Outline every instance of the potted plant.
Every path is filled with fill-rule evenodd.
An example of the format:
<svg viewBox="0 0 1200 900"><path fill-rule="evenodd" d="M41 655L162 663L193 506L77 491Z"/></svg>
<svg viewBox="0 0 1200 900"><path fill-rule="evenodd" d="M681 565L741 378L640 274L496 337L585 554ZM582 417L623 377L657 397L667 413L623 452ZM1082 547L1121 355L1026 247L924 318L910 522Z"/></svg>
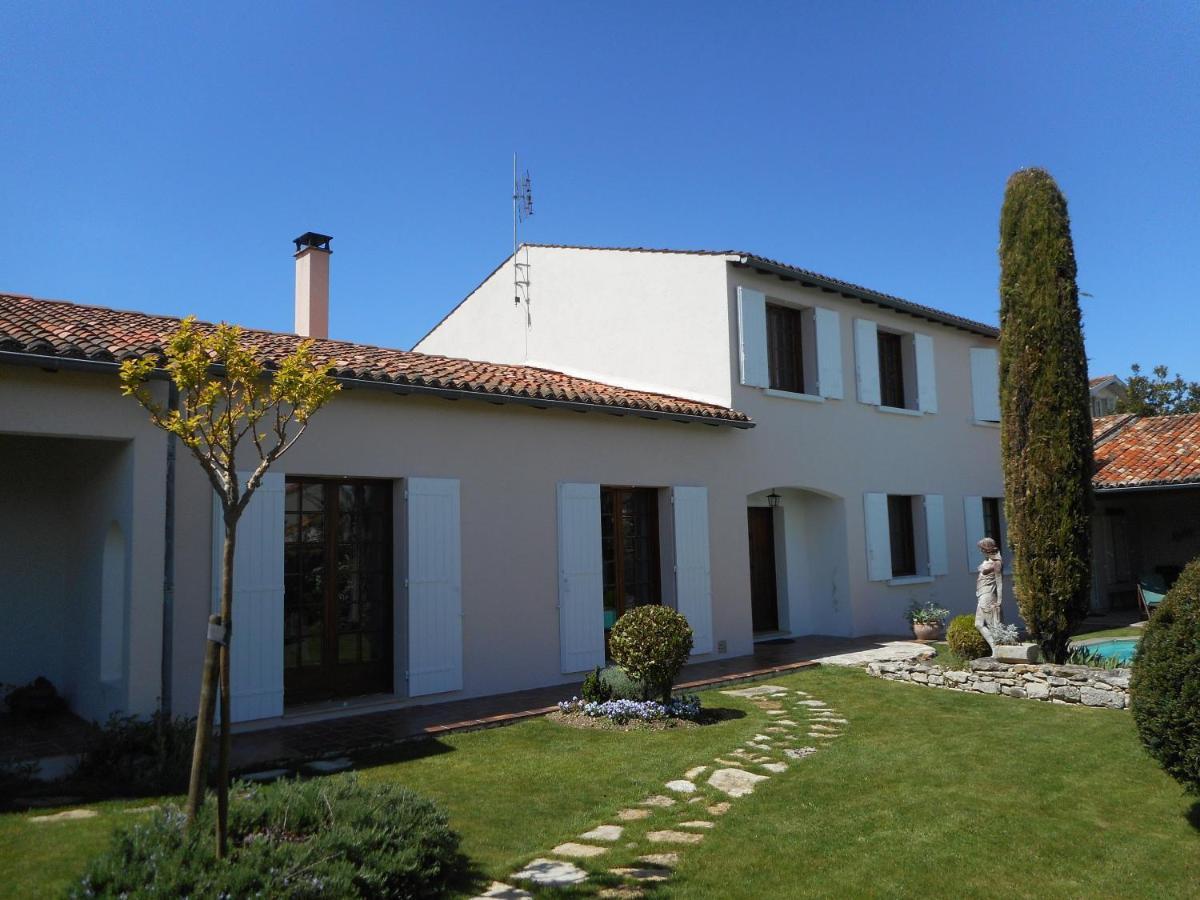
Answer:
<svg viewBox="0 0 1200 900"><path fill-rule="evenodd" d="M1036 663L1039 658L1039 646L1035 643L1021 642L1019 632L1016 626L1011 624L1001 624L994 630L993 635L995 642L992 657L998 661L1008 663Z"/></svg>
<svg viewBox="0 0 1200 900"><path fill-rule="evenodd" d="M922 605L913 600L906 613L906 617L911 624L916 640L929 641L938 640L942 635L945 620L949 615L949 610L937 606L932 602L928 602Z"/></svg>

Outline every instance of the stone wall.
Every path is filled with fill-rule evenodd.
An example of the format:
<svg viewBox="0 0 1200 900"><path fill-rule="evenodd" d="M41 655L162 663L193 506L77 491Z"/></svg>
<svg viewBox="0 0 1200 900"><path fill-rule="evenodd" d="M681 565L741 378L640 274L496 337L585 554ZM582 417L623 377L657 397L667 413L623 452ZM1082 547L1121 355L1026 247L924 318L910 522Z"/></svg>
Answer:
<svg viewBox="0 0 1200 900"><path fill-rule="evenodd" d="M871 662L867 667L868 674L877 677L955 690L988 694L996 694L1048 702L1120 709L1129 707L1130 669L1098 669L1075 665L1025 664L1005 664L989 659L972 661L968 670L945 669L931 662L919 660Z"/></svg>

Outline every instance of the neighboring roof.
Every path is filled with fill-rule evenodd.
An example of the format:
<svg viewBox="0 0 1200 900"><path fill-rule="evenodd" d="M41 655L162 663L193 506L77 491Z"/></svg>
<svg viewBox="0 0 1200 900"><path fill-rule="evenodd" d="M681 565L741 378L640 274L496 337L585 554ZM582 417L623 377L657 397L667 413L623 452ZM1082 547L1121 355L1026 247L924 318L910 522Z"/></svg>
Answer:
<svg viewBox="0 0 1200 900"><path fill-rule="evenodd" d="M992 338L999 338L998 328L904 299L752 253L738 250L687 250L635 247L596 247L553 244L529 244L534 247L588 250L715 256L725 256L734 264L758 269L779 276L785 280L794 280L806 287L814 287L830 293L837 293L850 299L856 299Z"/></svg>
<svg viewBox="0 0 1200 900"><path fill-rule="evenodd" d="M318 338L313 342L317 360L334 365L333 374L340 380L358 385L386 387L400 393L429 393L450 397L475 397L500 403L519 403L541 407L555 406L740 427L753 427L745 414L717 405L610 385L535 367L495 364ZM110 368L125 359L160 354L164 341L181 323L178 318L0 293L0 362L39 362L51 358L59 362ZM245 338L268 368L293 351L304 338L294 334L244 329ZM211 323L197 323L208 329Z"/></svg>
<svg viewBox="0 0 1200 900"><path fill-rule="evenodd" d="M1118 490L1163 486L1200 485L1200 414L1146 417L1125 414L1097 418L1093 423L1096 465L1092 484L1097 491Z"/></svg>
<svg viewBox="0 0 1200 900"><path fill-rule="evenodd" d="M1094 391L1111 383L1115 383L1124 389L1126 385L1119 377L1114 374L1110 374L1089 379L1089 390Z"/></svg>

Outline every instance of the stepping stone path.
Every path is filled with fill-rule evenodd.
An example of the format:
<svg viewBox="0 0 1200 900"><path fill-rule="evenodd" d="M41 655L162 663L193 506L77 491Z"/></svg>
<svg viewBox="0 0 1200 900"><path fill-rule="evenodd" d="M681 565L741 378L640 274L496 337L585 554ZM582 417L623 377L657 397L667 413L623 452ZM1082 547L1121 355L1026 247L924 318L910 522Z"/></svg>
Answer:
<svg viewBox="0 0 1200 900"><path fill-rule="evenodd" d="M644 846L697 846L720 823L695 817L702 809L714 818L727 814L740 798L767 787L773 777L786 777L798 762L830 746L849 722L838 711L807 693L765 683L727 690L721 693L749 701L764 718L759 733L707 764L690 766L681 777L663 784L664 793L650 796L631 807L616 811L615 820L626 824L654 818L651 829L642 834L637 826L601 824L580 835L578 841L569 841L554 847L549 856L534 859L505 882L495 882L479 897L494 900L515 900L534 896L526 888L574 886L587 882L592 875L574 860L596 867L614 845L618 853ZM623 883L601 888L596 897L639 898L659 884L669 881L679 860L680 852L655 852L638 856L633 864L593 868L610 882L619 877ZM816 746L800 744L804 736L819 740ZM679 794L688 798L680 807Z"/></svg>

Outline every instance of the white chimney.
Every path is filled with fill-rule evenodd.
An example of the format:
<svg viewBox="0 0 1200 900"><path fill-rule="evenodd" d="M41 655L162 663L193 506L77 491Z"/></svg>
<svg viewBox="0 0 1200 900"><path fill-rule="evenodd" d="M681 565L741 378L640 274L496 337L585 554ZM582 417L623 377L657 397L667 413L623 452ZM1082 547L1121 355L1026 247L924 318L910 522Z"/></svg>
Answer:
<svg viewBox="0 0 1200 900"><path fill-rule="evenodd" d="M306 337L327 338L329 334L329 300L330 236L309 232L296 239L295 324L295 333Z"/></svg>

